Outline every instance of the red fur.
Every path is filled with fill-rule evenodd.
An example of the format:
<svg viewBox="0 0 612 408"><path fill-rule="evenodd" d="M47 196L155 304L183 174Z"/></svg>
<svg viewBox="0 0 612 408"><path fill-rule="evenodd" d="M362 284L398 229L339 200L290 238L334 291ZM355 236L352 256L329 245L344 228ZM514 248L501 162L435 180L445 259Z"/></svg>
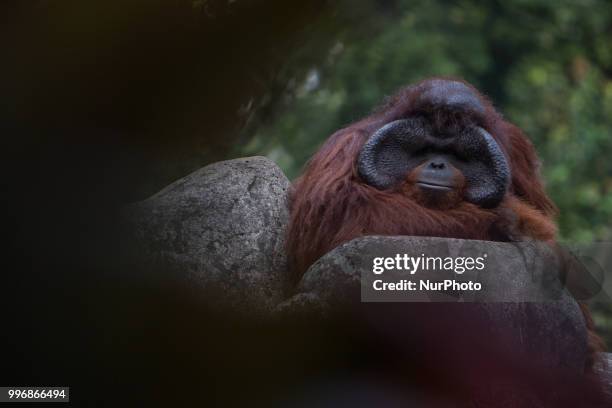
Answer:
<svg viewBox="0 0 612 408"><path fill-rule="evenodd" d="M380 109L371 115L333 134L307 164L302 176L295 182L291 197L290 222L287 238L287 247L296 281L307 268L320 257L342 243L364 235L403 235L448 237L487 240L513 240L525 237L553 243L557 234L554 219L556 208L547 195L539 176L539 162L533 145L519 128L505 121L488 100L467 84L479 97L485 108L484 115L450 112L425 112L434 128L449 130L462 126L467 122L475 123L487 130L496 140L507 157L512 173L511 183L505 198L496 209L484 209L463 200L450 208L431 208L421 205L411 192L409 186L402 189L382 191L366 184L360 179L356 167L356 158L365 141L378 129L386 123L418 113L423 113L417 102L427 80L401 90ZM601 349L601 340L594 334L592 320L587 308L583 307L591 338L590 344L593 352Z"/></svg>

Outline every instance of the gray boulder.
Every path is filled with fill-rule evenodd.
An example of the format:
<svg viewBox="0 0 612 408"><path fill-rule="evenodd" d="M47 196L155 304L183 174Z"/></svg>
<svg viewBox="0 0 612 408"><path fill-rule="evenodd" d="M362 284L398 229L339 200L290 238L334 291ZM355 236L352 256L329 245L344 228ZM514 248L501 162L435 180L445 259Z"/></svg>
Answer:
<svg viewBox="0 0 612 408"><path fill-rule="evenodd" d="M523 352L549 366L564 367L581 371L585 361L587 342L586 326L579 307L556 274L564 267L556 253L547 246L533 242L503 243L440 238L367 236L345 243L324 256L308 269L300 283L294 296L280 305L278 309L286 313L293 308L298 310L315 305L323 311L337 309L365 302L407 302L399 306L408 317L413 310L423 310L427 320L444 319L457 313L456 321L462 318L482 322L492 339L496 339L499 348ZM404 253L415 256L420 255L446 257L487 255L487 267L482 271L458 275L452 271L446 272L419 271L414 275L400 274L396 271L386 271L379 276L372 273L373 257L391 257ZM467 291L460 293L456 292L398 293L394 292L374 293L370 287L372 280L381 278L390 282L401 278L441 280L445 279L476 280L482 283L484 290L479 292ZM413 319L405 324L415 324ZM381 320L377 316L375 325Z"/></svg>
<svg viewBox="0 0 612 408"><path fill-rule="evenodd" d="M128 206L123 213L136 240L139 259L149 266L172 274L175 279L186 280L207 296L215 297L213 305L228 306L234 310L252 313L264 313L279 303L285 296L288 284L284 248L284 230L288 221L287 196L290 183L276 164L264 157L250 157L211 164L171 184L148 199Z"/></svg>

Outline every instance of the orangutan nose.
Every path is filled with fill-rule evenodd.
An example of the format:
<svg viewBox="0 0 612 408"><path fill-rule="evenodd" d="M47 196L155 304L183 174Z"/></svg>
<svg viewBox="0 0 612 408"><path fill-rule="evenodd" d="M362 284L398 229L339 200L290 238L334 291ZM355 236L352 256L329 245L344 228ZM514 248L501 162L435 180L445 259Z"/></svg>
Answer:
<svg viewBox="0 0 612 408"><path fill-rule="evenodd" d="M444 161L431 161L429 164L429 166L433 169L444 169L445 167L446 166Z"/></svg>

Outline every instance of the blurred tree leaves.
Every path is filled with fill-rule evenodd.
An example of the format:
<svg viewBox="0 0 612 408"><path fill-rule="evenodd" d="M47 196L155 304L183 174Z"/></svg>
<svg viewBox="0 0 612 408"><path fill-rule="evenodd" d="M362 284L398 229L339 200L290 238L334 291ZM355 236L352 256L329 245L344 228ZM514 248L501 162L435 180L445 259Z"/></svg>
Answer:
<svg viewBox="0 0 612 408"><path fill-rule="evenodd" d="M522 0L483 2L470 0L400 1L392 2L356 2L360 4L379 4L372 8L368 33L359 25L343 31L327 49L325 57L291 80L293 85L273 114L249 130L248 143L238 149L240 154L266 154L281 165L291 178L297 176L303 164L331 133L368 113L399 87L432 75L453 75L465 78L487 94L508 118L526 131L535 143L543 162L542 170L549 192L561 210L559 222L563 238L578 241L612 238L612 163L609 159L612 147L612 4L602 0L589 0L581 3L566 1ZM352 6L340 4L337 13Z"/></svg>

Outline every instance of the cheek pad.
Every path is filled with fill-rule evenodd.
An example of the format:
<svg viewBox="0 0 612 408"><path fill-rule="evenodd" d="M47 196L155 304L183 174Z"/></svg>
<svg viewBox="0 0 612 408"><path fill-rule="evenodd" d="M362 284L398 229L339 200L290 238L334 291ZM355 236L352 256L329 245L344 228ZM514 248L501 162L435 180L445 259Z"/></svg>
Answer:
<svg viewBox="0 0 612 408"><path fill-rule="evenodd" d="M392 187L404 179L408 172L422 161L414 153L427 146L427 136L419 119L405 119L392 122L382 127L371 136L362 148L358 158L357 165L360 177L368 184L382 190Z"/></svg>
<svg viewBox="0 0 612 408"><path fill-rule="evenodd" d="M473 160L463 164L460 169L466 178L467 189L465 197L466 201L476 204L484 208L492 208L498 205L506 193L511 176L507 161L500 147L490 134L481 128L474 128L457 139L456 148L462 156Z"/></svg>

